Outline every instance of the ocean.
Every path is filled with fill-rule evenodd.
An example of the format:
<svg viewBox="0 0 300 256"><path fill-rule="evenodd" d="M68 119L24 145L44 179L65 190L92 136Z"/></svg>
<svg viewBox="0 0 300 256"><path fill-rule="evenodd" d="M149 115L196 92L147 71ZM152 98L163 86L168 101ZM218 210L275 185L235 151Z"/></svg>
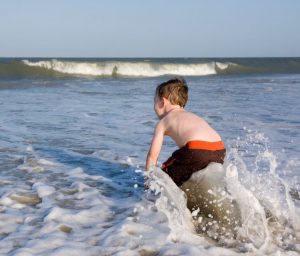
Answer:
<svg viewBox="0 0 300 256"><path fill-rule="evenodd" d="M209 59L189 58L160 59L146 58L131 59L9 58L0 58L0 255L172 255L300 255L300 249L300 100L300 58L213 58ZM219 234L210 228L211 222L206 222L204 226L201 218L187 209L184 193L158 168L148 173L149 189L144 191L144 163L157 119L153 110L154 91L157 85L175 76L185 77L189 88L189 99L186 109L199 115L218 131L226 145L227 153L223 169L228 194L238 203L241 211L241 222L236 229L238 234L233 239L221 239ZM172 140L166 137L158 163L165 161L177 147ZM212 169L220 168L213 164Z"/></svg>

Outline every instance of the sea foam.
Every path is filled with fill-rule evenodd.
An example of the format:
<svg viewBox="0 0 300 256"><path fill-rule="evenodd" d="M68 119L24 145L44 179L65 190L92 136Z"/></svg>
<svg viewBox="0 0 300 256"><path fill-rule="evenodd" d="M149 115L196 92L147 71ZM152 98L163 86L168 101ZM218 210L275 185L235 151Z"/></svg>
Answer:
<svg viewBox="0 0 300 256"><path fill-rule="evenodd" d="M227 68L230 63L211 62L194 64L174 63L149 63L140 61L140 62L113 61L99 62L91 63L93 62L82 62L54 60L47 60L34 62L27 60L23 60L23 63L28 66L42 68L58 72L64 74L94 76L113 76L136 77L154 77L168 75L193 76L199 76L212 75L217 74L216 67L223 70Z"/></svg>

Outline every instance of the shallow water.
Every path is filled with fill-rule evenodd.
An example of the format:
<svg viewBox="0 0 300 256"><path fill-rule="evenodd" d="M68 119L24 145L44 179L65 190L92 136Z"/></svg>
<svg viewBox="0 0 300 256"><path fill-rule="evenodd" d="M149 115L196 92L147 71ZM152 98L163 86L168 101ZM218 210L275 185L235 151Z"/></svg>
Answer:
<svg viewBox="0 0 300 256"><path fill-rule="evenodd" d="M190 97L187 109L204 117L221 135L228 149L225 169L228 187L250 217L244 220L239 237L234 241L216 241L206 232L195 232L191 213L187 210L183 196L178 188L173 186L168 177L154 170L152 176L152 190L144 194L143 181L143 166L156 119L153 109L153 94L157 84L168 77L141 78L107 78L103 79L88 77L7 79L0 81L0 185L0 254L5 255L186 255L233 255L242 253L296 255L300 253L299 195L300 185L299 175L300 111L300 74L254 74L248 75L206 76L186 77L190 90ZM159 162L164 161L177 146L167 138ZM274 218L263 215L268 211Z"/></svg>

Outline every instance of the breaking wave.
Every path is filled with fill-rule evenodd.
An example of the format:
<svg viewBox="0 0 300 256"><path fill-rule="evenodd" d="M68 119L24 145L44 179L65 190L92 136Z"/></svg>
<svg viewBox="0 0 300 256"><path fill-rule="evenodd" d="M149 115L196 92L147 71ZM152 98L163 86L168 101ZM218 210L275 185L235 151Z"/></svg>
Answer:
<svg viewBox="0 0 300 256"><path fill-rule="evenodd" d="M255 58L253 59L161 59L152 59L148 60L144 59L14 59L0 60L0 77L20 78L27 77L95 77L101 78L104 77L147 77L172 76L199 76L216 75L260 73L300 73L300 58L269 58L263 59Z"/></svg>
<svg viewBox="0 0 300 256"><path fill-rule="evenodd" d="M28 66L34 67L38 67L64 74L74 75L95 76L104 76L141 77L154 77L166 75L199 76L216 74L216 66L221 69L227 69L228 64L223 63L218 66L218 63L211 62L198 64L186 64L164 63L159 64L155 63L135 62L126 62L114 61L90 63L91 62L84 62L64 61L56 60L32 62L27 60L23 60L23 63Z"/></svg>

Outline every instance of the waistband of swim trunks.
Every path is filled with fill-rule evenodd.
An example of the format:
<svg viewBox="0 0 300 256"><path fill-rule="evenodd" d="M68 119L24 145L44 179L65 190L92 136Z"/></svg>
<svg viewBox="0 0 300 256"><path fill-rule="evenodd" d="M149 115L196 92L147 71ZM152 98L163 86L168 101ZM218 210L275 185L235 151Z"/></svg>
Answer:
<svg viewBox="0 0 300 256"><path fill-rule="evenodd" d="M204 141L190 141L186 143L186 147L189 149L195 149L212 150L220 150L225 149L225 146L223 141L210 142Z"/></svg>

